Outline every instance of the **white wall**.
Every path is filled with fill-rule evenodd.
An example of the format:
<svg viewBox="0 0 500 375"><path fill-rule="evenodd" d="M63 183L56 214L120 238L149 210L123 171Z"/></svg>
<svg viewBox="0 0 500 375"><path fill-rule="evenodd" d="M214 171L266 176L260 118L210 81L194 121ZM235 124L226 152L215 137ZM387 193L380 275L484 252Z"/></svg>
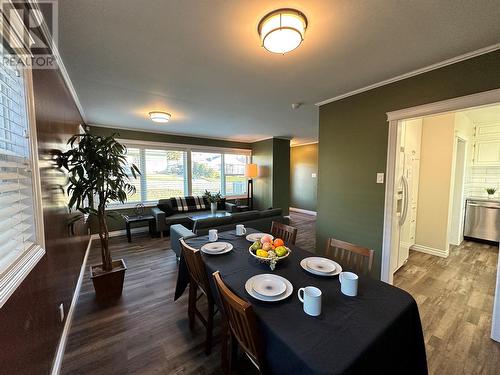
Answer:
<svg viewBox="0 0 500 375"><path fill-rule="evenodd" d="M451 183L455 132L455 114L444 114L423 119L419 182L416 239L417 250L419 247L438 255L447 256L449 247L448 234Z"/></svg>

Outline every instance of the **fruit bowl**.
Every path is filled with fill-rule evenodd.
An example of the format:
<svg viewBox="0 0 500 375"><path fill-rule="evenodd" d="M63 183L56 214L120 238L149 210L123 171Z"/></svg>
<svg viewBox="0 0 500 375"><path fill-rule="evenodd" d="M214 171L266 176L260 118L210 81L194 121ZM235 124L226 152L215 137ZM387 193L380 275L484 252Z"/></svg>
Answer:
<svg viewBox="0 0 500 375"><path fill-rule="evenodd" d="M281 256L267 257L260 256L256 254L256 252L252 249L251 245L249 248L249 253L255 258L260 261L264 263L269 263L272 270L274 270L275 267L277 262L286 258L290 255L291 251L288 247L285 247L287 251L285 255Z"/></svg>

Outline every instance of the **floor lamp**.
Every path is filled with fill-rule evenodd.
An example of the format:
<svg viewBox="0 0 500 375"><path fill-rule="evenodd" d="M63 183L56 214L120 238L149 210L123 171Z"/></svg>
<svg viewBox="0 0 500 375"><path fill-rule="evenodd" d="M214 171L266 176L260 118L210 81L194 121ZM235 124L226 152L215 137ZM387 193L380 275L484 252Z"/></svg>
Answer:
<svg viewBox="0 0 500 375"><path fill-rule="evenodd" d="M248 179L247 194L247 203L249 206L250 210L253 210L253 178L257 177L258 173L258 168L256 164L246 164L245 169L245 175Z"/></svg>

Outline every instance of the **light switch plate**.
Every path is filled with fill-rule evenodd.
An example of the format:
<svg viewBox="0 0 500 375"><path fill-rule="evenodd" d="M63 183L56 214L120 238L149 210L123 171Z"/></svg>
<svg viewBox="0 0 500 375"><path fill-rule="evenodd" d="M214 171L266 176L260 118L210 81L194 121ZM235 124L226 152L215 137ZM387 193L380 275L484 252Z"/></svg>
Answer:
<svg viewBox="0 0 500 375"><path fill-rule="evenodd" d="M379 184L383 184L384 182L384 173L377 173L376 178L376 182Z"/></svg>
<svg viewBox="0 0 500 375"><path fill-rule="evenodd" d="M312 178L317 178L317 173L312 173L311 177L312 175Z"/></svg>

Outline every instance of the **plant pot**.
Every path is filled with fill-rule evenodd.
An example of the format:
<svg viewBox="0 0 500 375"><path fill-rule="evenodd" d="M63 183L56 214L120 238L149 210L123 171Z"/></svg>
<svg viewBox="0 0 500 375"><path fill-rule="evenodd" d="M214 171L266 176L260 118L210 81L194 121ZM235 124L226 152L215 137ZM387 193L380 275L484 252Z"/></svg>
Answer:
<svg viewBox="0 0 500 375"><path fill-rule="evenodd" d="M210 205L212 215L215 215L217 210L217 204L216 202L212 202Z"/></svg>
<svg viewBox="0 0 500 375"><path fill-rule="evenodd" d="M494 199L495 195L493 194L488 194L488 199Z"/></svg>
<svg viewBox="0 0 500 375"><path fill-rule="evenodd" d="M120 259L112 262L113 269L108 272L102 272L102 264L90 266L91 276L97 298L100 299L116 298L121 296L123 288L124 278L125 272L127 268L123 259Z"/></svg>

